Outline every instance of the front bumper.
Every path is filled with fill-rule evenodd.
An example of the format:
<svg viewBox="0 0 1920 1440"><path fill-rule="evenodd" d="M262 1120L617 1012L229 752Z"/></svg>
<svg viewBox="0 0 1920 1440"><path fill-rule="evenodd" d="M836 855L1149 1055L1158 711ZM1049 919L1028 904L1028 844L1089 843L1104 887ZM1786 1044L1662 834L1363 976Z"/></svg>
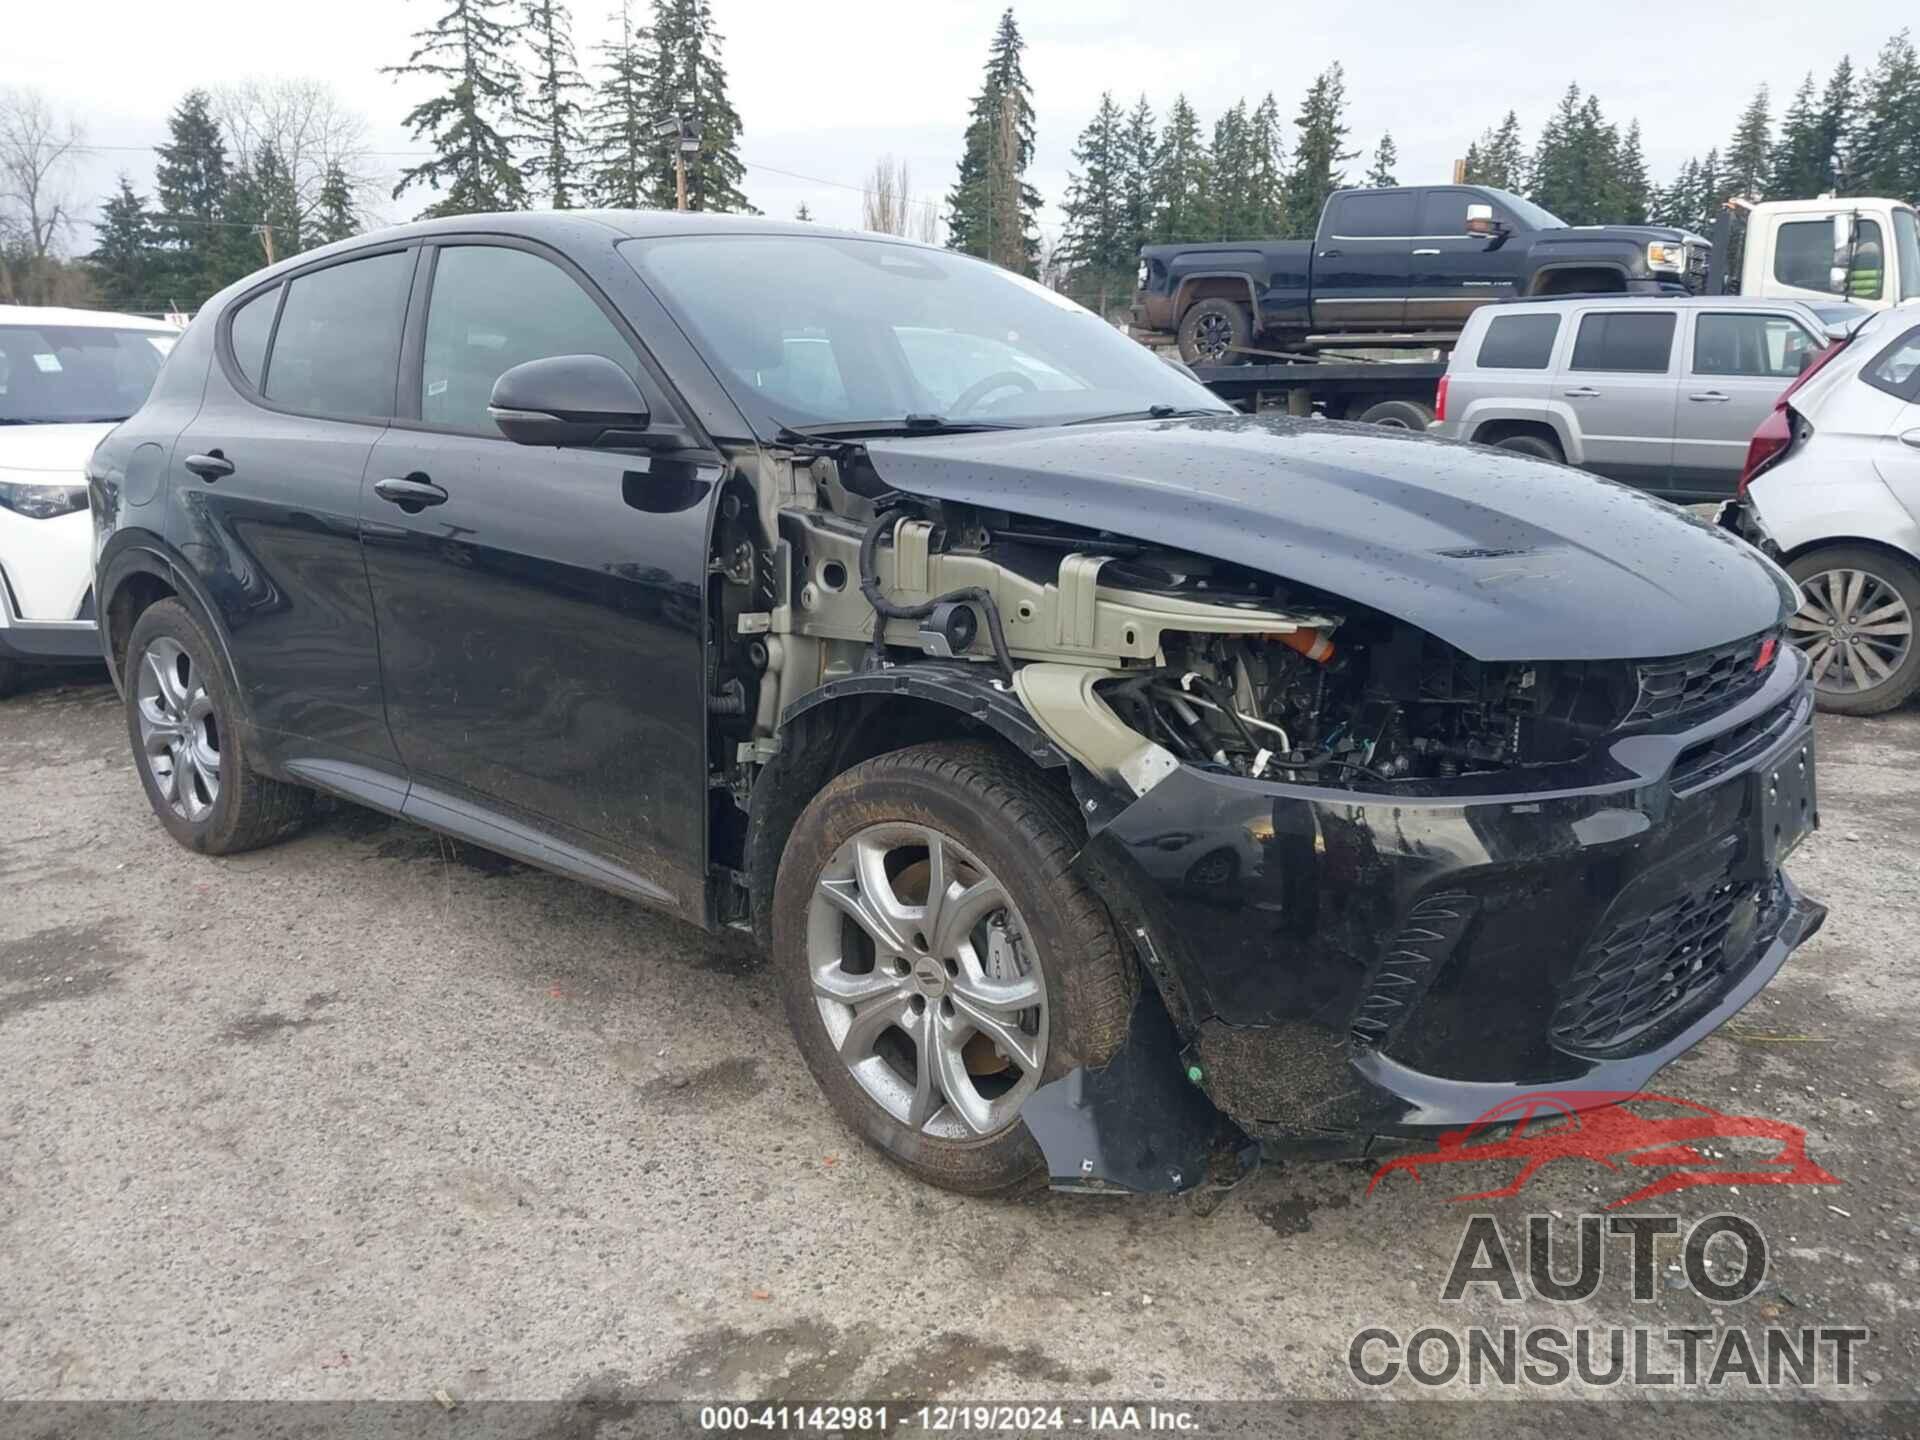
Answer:
<svg viewBox="0 0 1920 1440"><path fill-rule="evenodd" d="M1803 659L1788 649L1759 690L1687 729L1625 737L1582 764L1584 784L1554 771L1530 772L1528 788L1490 796L1434 782L1424 793L1367 793L1256 781L1186 767L1111 814L1094 801L1095 833L1077 863L1132 937L1176 1023L1178 1062L1159 1067L1172 1083L1198 1086L1222 1115L1269 1148L1324 1155L1365 1153L1383 1140L1463 1125L1523 1091L1544 1086L1631 1092L1737 1011L1823 922L1824 907L1798 893L1779 868L1780 850L1814 814L1812 702ZM1057 1176L1084 1174L1084 1157L1048 1155Z"/></svg>

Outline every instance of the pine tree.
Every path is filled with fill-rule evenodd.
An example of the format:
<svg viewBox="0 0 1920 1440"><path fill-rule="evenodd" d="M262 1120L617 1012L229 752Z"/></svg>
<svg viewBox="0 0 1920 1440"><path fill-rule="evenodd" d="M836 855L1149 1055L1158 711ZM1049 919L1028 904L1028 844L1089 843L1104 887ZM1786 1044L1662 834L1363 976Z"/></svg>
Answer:
<svg viewBox="0 0 1920 1440"><path fill-rule="evenodd" d="M997 25L980 91L973 102L955 186L948 196L948 246L1029 275L1037 272L1039 240L1034 218L1042 201L1025 179L1035 144L1035 121L1030 88L1022 66L1024 46L1012 9L1007 9Z"/></svg>
<svg viewBox="0 0 1920 1440"><path fill-rule="evenodd" d="M338 163L328 166L318 198L313 225L315 244L327 244L350 238L359 233L361 228L352 190L344 171Z"/></svg>
<svg viewBox="0 0 1920 1440"><path fill-rule="evenodd" d="M228 187L223 207L222 250L218 280L222 286L233 282L268 264L300 253L304 247L299 199L291 174L275 148L268 144L257 151L251 168L235 172Z"/></svg>
<svg viewBox="0 0 1920 1440"><path fill-rule="evenodd" d="M1775 199L1813 198L1821 193L1828 159L1823 152L1816 88L1813 73L1808 71L1786 111L1769 160L1766 194Z"/></svg>
<svg viewBox="0 0 1920 1440"><path fill-rule="evenodd" d="M1160 136L1153 167L1154 222L1152 237L1154 243L1189 243L1210 238L1208 195L1211 183L1211 160L1201 135L1198 117L1182 93L1169 109Z"/></svg>
<svg viewBox="0 0 1920 1440"><path fill-rule="evenodd" d="M1076 294L1104 314L1110 292L1124 292L1134 263L1125 192L1124 118L1108 92L1103 94L1097 111L1077 141L1072 155L1079 169L1070 176L1063 208L1065 222L1062 255Z"/></svg>
<svg viewBox="0 0 1920 1440"><path fill-rule="evenodd" d="M435 154L403 172L393 192L394 199L418 184L445 193L423 213L430 216L519 209L527 204L526 186L503 127L511 125L519 109L519 76L509 53L516 31L502 14L507 0L443 0L447 10L414 36L416 47L405 65L383 67L389 75L426 77L446 87L414 108L403 121L415 139L431 142Z"/></svg>
<svg viewBox="0 0 1920 1440"><path fill-rule="evenodd" d="M1742 113L1725 154L1721 180L1724 192L1716 201L1731 195L1763 200L1772 150L1769 87L1762 83Z"/></svg>
<svg viewBox="0 0 1920 1440"><path fill-rule="evenodd" d="M525 168L529 179L544 183L552 209L571 209L583 200L580 153L583 147L581 99L586 85L579 72L571 36L571 16L561 0L524 0L522 27L532 59L531 87L523 100L523 119L534 151Z"/></svg>
<svg viewBox="0 0 1920 1440"><path fill-rule="evenodd" d="M1554 112L1543 126L1532 157L1528 198L1572 224L1583 223L1578 214L1587 205L1582 191L1585 167L1582 158L1582 96L1578 86L1570 83Z"/></svg>
<svg viewBox="0 0 1920 1440"><path fill-rule="evenodd" d="M165 252L158 277L177 303L195 309L218 288L223 248L220 223L230 178L225 144L206 91L195 89L184 96L168 119L170 142L159 147L155 174L157 209L153 233Z"/></svg>
<svg viewBox="0 0 1920 1440"><path fill-rule="evenodd" d="M1517 114L1510 109L1498 127L1487 130L1469 148L1466 159L1466 182L1523 194L1528 188L1528 158Z"/></svg>
<svg viewBox="0 0 1920 1440"><path fill-rule="evenodd" d="M1399 184L1394 172L1397 161L1397 151L1391 135L1389 131L1383 134L1374 154L1373 159L1365 180L1367 186L1375 188L1390 188Z"/></svg>
<svg viewBox="0 0 1920 1440"><path fill-rule="evenodd" d="M1630 123L1625 139L1620 148L1615 177L1615 192L1611 199L1612 218L1620 224L1645 224L1653 204L1652 185L1645 157L1640 122L1636 119Z"/></svg>
<svg viewBox="0 0 1920 1440"><path fill-rule="evenodd" d="M1121 141L1121 185L1126 249L1131 257L1152 238L1154 215L1154 171L1157 142L1155 117L1143 94L1128 115Z"/></svg>
<svg viewBox="0 0 1920 1440"><path fill-rule="evenodd" d="M1211 148L1212 164L1212 184L1208 198L1211 213L1210 228L1214 238L1223 239L1247 236L1255 232L1250 188L1252 164L1250 124L1245 102L1240 100L1216 121Z"/></svg>
<svg viewBox="0 0 1920 1440"><path fill-rule="evenodd" d="M804 201L797 205L794 215L794 219L799 222L812 222L814 218L808 206Z"/></svg>
<svg viewBox="0 0 1920 1440"><path fill-rule="evenodd" d="M1820 178L1808 198L1842 190L1844 177L1852 172L1851 141L1855 115L1854 76L1850 58L1843 56L1830 78L1821 98L1818 125L1818 153L1823 158Z"/></svg>
<svg viewBox="0 0 1920 1440"><path fill-rule="evenodd" d="M1886 41L1862 87L1858 118L1852 138L1853 171L1848 176L1848 190L1854 194L1907 199L1920 196L1920 59L1905 28Z"/></svg>
<svg viewBox="0 0 1920 1440"><path fill-rule="evenodd" d="M104 299L116 308L156 308L155 302L165 297L154 296L148 287L160 258L154 242L153 222L143 198L134 191L126 173L119 174L117 193L103 203L96 229L96 249L87 257Z"/></svg>
<svg viewBox="0 0 1920 1440"><path fill-rule="evenodd" d="M599 46L603 69L586 116L588 182L596 205L625 209L641 208L649 202L644 172L659 141L653 136L654 117L647 112L647 60L625 3L615 17L619 25L613 38Z"/></svg>
<svg viewBox="0 0 1920 1440"><path fill-rule="evenodd" d="M642 103L648 123L676 118L691 122L700 135L699 150L684 155L689 210L755 214L742 189L745 168L738 154L742 123L728 96L726 72L721 57L723 40L715 26L708 0L654 0L652 26L641 52ZM670 145L655 141L641 149L641 203L672 209L676 203L675 155Z"/></svg>
<svg viewBox="0 0 1920 1440"><path fill-rule="evenodd" d="M1246 235L1251 238L1269 238L1284 234L1286 223L1286 172L1284 156L1283 123L1275 97L1269 92L1253 112L1249 122L1248 146L1251 164L1248 186L1249 221Z"/></svg>
<svg viewBox="0 0 1920 1440"><path fill-rule="evenodd" d="M1347 183L1342 166L1359 153L1342 150L1348 128L1345 122L1345 90L1343 66L1337 62L1313 80L1294 122L1297 134L1287 188L1287 213L1290 232L1297 236L1312 236L1327 197Z"/></svg>

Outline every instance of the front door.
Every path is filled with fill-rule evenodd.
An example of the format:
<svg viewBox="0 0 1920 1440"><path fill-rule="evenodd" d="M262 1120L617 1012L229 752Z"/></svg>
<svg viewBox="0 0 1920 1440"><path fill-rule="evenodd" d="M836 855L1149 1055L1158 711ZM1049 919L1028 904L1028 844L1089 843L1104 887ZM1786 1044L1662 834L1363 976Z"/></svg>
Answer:
<svg viewBox="0 0 1920 1440"><path fill-rule="evenodd" d="M388 719L413 781L407 813L466 834L505 833L499 848L535 851L562 869L592 869L585 856L612 862L600 878L696 919L703 915L706 777L702 607L709 509L719 471L711 461L637 450L559 449L515 445L494 429L486 410L496 376L525 360L565 354L598 353L629 369L653 402L656 425L674 418L609 307L574 274L533 248L481 243L443 245L434 257L423 325L402 369L401 418L374 449L360 516L378 624Z"/></svg>
<svg viewBox="0 0 1920 1440"><path fill-rule="evenodd" d="M1526 241L1515 233L1514 219L1495 206L1495 221L1508 227L1506 239L1471 234L1465 229L1469 204L1490 203L1484 195L1472 190L1441 187L1423 193L1418 231L1411 241L1406 322L1409 329L1432 327L1458 328L1472 311L1485 303L1514 296L1525 261Z"/></svg>
<svg viewBox="0 0 1920 1440"><path fill-rule="evenodd" d="M1408 189L1336 193L1330 200L1317 235L1311 271L1311 314L1314 327L1325 332L1400 329L1406 310L1410 237L1417 222L1417 192Z"/></svg>
<svg viewBox="0 0 1920 1440"><path fill-rule="evenodd" d="M1676 411L1673 490L1708 498L1730 497L1744 464L1749 442L1782 393L1825 342L1789 314L1703 309L1691 312L1691 337L1683 348L1685 360Z"/></svg>
<svg viewBox="0 0 1920 1440"><path fill-rule="evenodd" d="M1673 357L1677 318L1673 309L1649 310L1604 309L1582 312L1569 358L1556 374L1553 399L1580 438L1581 466L1600 474L1661 492L1670 487L1674 446L1675 384Z"/></svg>

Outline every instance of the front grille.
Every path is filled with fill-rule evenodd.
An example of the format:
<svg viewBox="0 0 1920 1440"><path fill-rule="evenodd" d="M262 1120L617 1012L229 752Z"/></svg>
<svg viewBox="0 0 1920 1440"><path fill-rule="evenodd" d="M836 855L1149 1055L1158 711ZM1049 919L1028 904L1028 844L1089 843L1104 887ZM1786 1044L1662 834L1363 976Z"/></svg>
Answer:
<svg viewBox="0 0 1920 1440"><path fill-rule="evenodd" d="M1668 778L1670 787L1678 795L1687 794L1709 783L1785 734L1799 712L1799 701L1796 696L1754 718L1683 750L1672 765Z"/></svg>
<svg viewBox="0 0 1920 1440"><path fill-rule="evenodd" d="M1742 971L1754 959L1751 945L1734 954L1727 941L1742 908L1754 905L1758 887L1722 876L1710 884L1643 915L1616 923L1586 951L1556 1006L1550 1030L1554 1042L1573 1051L1615 1050L1699 1000ZM1751 934L1751 925L1741 927L1742 936Z"/></svg>
<svg viewBox="0 0 1920 1440"><path fill-rule="evenodd" d="M1683 656L1641 662L1637 667L1639 687L1637 699L1624 724L1630 725L1665 719L1709 708L1722 708L1760 686L1765 674L1756 668L1763 643L1778 636L1770 634L1757 635L1736 643Z"/></svg>

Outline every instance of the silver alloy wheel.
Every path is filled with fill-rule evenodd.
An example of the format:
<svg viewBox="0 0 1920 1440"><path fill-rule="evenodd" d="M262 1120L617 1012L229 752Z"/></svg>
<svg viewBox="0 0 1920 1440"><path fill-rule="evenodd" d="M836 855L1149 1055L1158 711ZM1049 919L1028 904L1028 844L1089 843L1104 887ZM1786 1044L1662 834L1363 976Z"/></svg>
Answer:
<svg viewBox="0 0 1920 1440"><path fill-rule="evenodd" d="M1047 1054L1048 1020L1044 977L1031 935L999 880L955 840L923 825L888 822L866 827L839 846L818 880L808 916L807 956L818 1013L844 1063L863 1090L888 1113L917 1132L950 1140L993 1135L1017 1121L1020 1107L1038 1085Z"/></svg>
<svg viewBox="0 0 1920 1440"><path fill-rule="evenodd" d="M1864 570L1843 568L1818 572L1800 583L1804 603L1789 623L1793 643L1807 653L1817 688L1835 693L1858 694L1873 690L1891 677L1906 658L1913 641L1913 616L1897 589L1881 577Z"/></svg>
<svg viewBox="0 0 1920 1440"><path fill-rule="evenodd" d="M144 760L160 792L176 814L195 824L207 816L219 799L221 763L219 729L211 698L190 656L176 640L160 635L151 641L141 658L135 684L137 712Z"/></svg>

